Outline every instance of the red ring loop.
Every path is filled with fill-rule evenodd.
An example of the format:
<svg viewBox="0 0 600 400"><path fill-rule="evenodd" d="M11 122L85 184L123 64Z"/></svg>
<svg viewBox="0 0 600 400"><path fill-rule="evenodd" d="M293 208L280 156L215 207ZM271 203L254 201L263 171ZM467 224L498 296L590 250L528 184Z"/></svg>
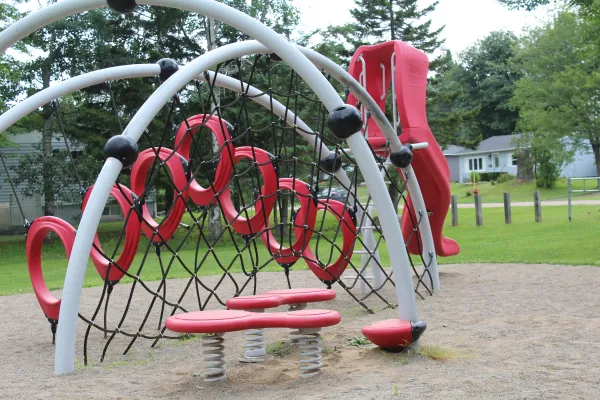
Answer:
<svg viewBox="0 0 600 400"><path fill-rule="evenodd" d="M135 201L133 192L126 187L121 185L122 192L117 185L113 185L110 194L117 201L124 216L127 220L125 227L125 240L123 246L123 251L116 261L116 263L121 269L114 265L109 269L111 263L102 253L102 248L97 234L95 235L94 242L95 247L92 247L91 254L91 258L100 276L107 281L115 282L120 280L125 275L122 270L127 271L131 265L135 257L140 239L141 222L136 212L132 212L128 219L127 217ZM87 191L84 197L81 211L85 210L88 201L94 186L91 186Z"/></svg>
<svg viewBox="0 0 600 400"><path fill-rule="evenodd" d="M326 201L319 201L318 210L324 210L332 212L341 223L341 227L343 242L341 253L337 260L333 263L325 266L321 266L311 249L309 244L303 252L303 256L308 266L317 277L323 281L333 281L339 279L345 270L351 258L354 247L356 235L356 229L355 222L343 203L335 200L328 200Z"/></svg>
<svg viewBox="0 0 600 400"><path fill-rule="evenodd" d="M278 243L274 235L269 229L269 223L267 220L266 229L261 235L262 240L272 256L281 265L294 263L300 258L302 253L309 244L313 231L305 227L314 227L316 222L317 210L317 206L313 202L313 197L307 184L299 179L289 178L283 178L279 180L279 187L294 192L301 205L295 218L301 226L294 224L294 232L296 239L294 243L290 247L284 248Z"/></svg>
<svg viewBox="0 0 600 400"><path fill-rule="evenodd" d="M241 235L254 235L259 232L264 228L275 205L277 189L277 175L275 169L272 164L270 154L259 148L247 146L236 148L234 160L234 165L244 158L252 160L257 164L263 179L264 184L260 191L260 196L264 197L256 201L255 208L255 215L248 219L241 216L241 213L236 210L231 200L230 187L228 186L219 196L222 210L224 215L235 231Z"/></svg>
<svg viewBox="0 0 600 400"><path fill-rule="evenodd" d="M186 209L186 203L189 193L189 187L187 184L187 178L183 163L187 163L182 156L170 149L161 148L158 157L165 163L171 174L172 179L176 187L174 204L164 220L159 224L151 217L145 204L142 207L142 212L145 223L142 224L142 229L145 235L151 240L156 243L166 242L170 239L177 229ZM130 179L132 192L139 196L145 191L145 185L146 177L156 157L155 149L150 148L140 153L136 162L132 167Z"/></svg>
<svg viewBox="0 0 600 400"><path fill-rule="evenodd" d="M216 117L208 115L197 115L192 117L188 118L187 122L182 123L177 132L175 142L175 149L188 161L190 157L190 149L192 142L192 136L197 134L201 131L202 127L206 127L209 131L217 140L221 152L217 166L214 180L212 187L206 188L201 187L196 180L192 181L190 187L190 197L194 203L200 206L205 206L216 204L217 200L215 194L220 192L228 185L233 168L230 158L235 156L235 148L231 142L231 137L224 120L220 120Z"/></svg>
<svg viewBox="0 0 600 400"><path fill-rule="evenodd" d="M39 303L46 317L58 321L61 301L53 296L47 286L44 279L41 260L43 244L47 234L52 231L59 237L65 248L67 259L70 257L75 238L75 229L67 222L59 218L48 216L44 216L33 221L27 233L26 240L26 251L28 268L33 288Z"/></svg>

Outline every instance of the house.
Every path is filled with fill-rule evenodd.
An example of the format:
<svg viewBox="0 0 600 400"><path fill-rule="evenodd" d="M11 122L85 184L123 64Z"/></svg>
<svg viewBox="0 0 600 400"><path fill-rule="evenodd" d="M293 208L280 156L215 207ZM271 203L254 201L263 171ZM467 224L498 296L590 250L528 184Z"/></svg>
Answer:
<svg viewBox="0 0 600 400"><path fill-rule="evenodd" d="M0 164L0 232L15 233L20 233L23 225L23 219L4 167ZM21 155L40 152L38 145L41 141L41 132L32 132L18 135L8 135L7 139L11 142L11 146L0 148L11 177L16 173L10 168L18 166ZM15 188L26 218L30 221L44 215L44 201L43 196L26 197L23 192L27 184L23 183ZM57 201L56 216L65 220L72 224L76 224L81 215L81 204L66 204ZM119 206L111 197L103 212L102 221L118 221L123 219ZM66 150L66 145L62 138L52 137L52 150ZM154 196L149 196L146 203L152 215L156 214ZM78 150L71 143L70 147L73 152Z"/></svg>
<svg viewBox="0 0 600 400"><path fill-rule="evenodd" d="M450 146L443 152L450 168L451 181L458 182L469 182L471 172L495 172L506 173L517 176L518 166L516 155L517 148L516 143L520 136L518 133L513 135L496 136L483 140L475 150L468 149L457 146ZM579 151L575 156L575 160L561 169L561 177L575 177L596 176L595 160L590 145L588 151Z"/></svg>

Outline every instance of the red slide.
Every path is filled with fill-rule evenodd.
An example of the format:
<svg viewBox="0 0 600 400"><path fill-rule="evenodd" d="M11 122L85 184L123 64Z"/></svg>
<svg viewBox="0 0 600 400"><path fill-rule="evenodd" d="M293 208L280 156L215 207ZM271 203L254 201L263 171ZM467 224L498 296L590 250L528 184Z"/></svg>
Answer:
<svg viewBox="0 0 600 400"><path fill-rule="evenodd" d="M429 63L427 56L422 52L401 41L391 41L376 45L360 47L354 55L348 72L362 84L366 81L366 89L382 110L385 110L387 94L392 82L392 61L395 66L395 85L397 108L400 119L402 131L400 139L403 144L412 144L426 141L430 146L425 149L415 150L412 164L424 198L430 220L436 252L440 256L454 256L461 250L455 240L443 237L443 225L449 209L451 199L450 188L450 174L448 165L443 153L429 127L426 112L426 92ZM386 141L379 127L371 120L368 127L369 144L375 149ZM402 230L405 238L409 238L413 228L413 222L405 206L402 219ZM408 246L410 253L419 254L418 236L414 234ZM350 94L347 100L347 104L358 105L356 97ZM408 206L415 216L412 201L409 197Z"/></svg>

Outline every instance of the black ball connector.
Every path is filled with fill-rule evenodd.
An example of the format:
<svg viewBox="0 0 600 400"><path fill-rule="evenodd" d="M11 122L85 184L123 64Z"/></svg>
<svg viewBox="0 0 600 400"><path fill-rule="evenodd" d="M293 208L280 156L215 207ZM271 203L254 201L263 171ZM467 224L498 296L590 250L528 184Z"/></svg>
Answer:
<svg viewBox="0 0 600 400"><path fill-rule="evenodd" d="M131 167L137 159L138 155L138 147L136 142L127 136L119 135L113 137L108 140L104 148L104 155L106 159L111 158L119 159L125 169Z"/></svg>
<svg viewBox="0 0 600 400"><path fill-rule="evenodd" d="M403 145L399 152L392 152L390 155L390 160L395 167L400 168L406 168L410 166L412 162L413 158L413 153L411 147L407 145Z"/></svg>
<svg viewBox="0 0 600 400"><path fill-rule="evenodd" d="M319 161L320 168L325 171L333 174L340 170L342 166L342 161L339 153L335 152L331 152L328 157Z"/></svg>
<svg viewBox="0 0 600 400"><path fill-rule="evenodd" d="M271 60L275 62L280 62L282 61L281 57L280 57L276 54L275 53L271 53L270 56Z"/></svg>
<svg viewBox="0 0 600 400"><path fill-rule="evenodd" d="M333 134L338 138L344 140L356 133L361 131L362 125L362 116L358 110L350 105L343 105L330 112L328 120L328 125Z"/></svg>
<svg viewBox="0 0 600 400"><path fill-rule="evenodd" d="M136 8L137 4L135 0L106 0L109 7L114 11L121 14L129 14L133 12Z"/></svg>
<svg viewBox="0 0 600 400"><path fill-rule="evenodd" d="M413 343L417 341L423 334L425 331L427 327L426 322L421 320L416 322L412 321L411 320L412 336L412 341Z"/></svg>
<svg viewBox="0 0 600 400"><path fill-rule="evenodd" d="M159 76L161 82L164 82L177 72L179 68L178 64L174 60L166 58L163 58L157 62L161 69Z"/></svg>

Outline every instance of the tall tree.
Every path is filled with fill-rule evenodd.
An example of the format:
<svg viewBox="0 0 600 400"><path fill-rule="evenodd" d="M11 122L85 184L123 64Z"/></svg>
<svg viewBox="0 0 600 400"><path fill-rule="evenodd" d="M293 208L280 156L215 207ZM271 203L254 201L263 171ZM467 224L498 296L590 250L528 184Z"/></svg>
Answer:
<svg viewBox="0 0 600 400"><path fill-rule="evenodd" d="M498 0L498 2L506 6L511 9L524 9L530 11L540 6L551 4L556 0ZM565 5L589 7L595 0L564 0Z"/></svg>
<svg viewBox="0 0 600 400"><path fill-rule="evenodd" d="M600 73L599 69L600 61L596 30L596 26L585 19L571 12L562 12L551 22L531 31L522 38L515 60L515 68L519 69L523 76L516 86L513 102L520 110L519 130L534 132L534 142L558 150L552 153L562 157L571 154L567 151L585 148L591 145L595 158L597 174L600 174Z"/></svg>
<svg viewBox="0 0 600 400"><path fill-rule="evenodd" d="M354 34L358 40L367 43L375 41L380 42L388 40L402 40L429 54L440 48L444 41L439 37L445 26L438 29L432 29L432 21L426 19L429 14L435 10L440 1L435 1L426 7L420 8L417 0L355 0L355 7L349 11L355 20L355 29ZM431 69L435 70L445 58L443 56L431 62Z"/></svg>

